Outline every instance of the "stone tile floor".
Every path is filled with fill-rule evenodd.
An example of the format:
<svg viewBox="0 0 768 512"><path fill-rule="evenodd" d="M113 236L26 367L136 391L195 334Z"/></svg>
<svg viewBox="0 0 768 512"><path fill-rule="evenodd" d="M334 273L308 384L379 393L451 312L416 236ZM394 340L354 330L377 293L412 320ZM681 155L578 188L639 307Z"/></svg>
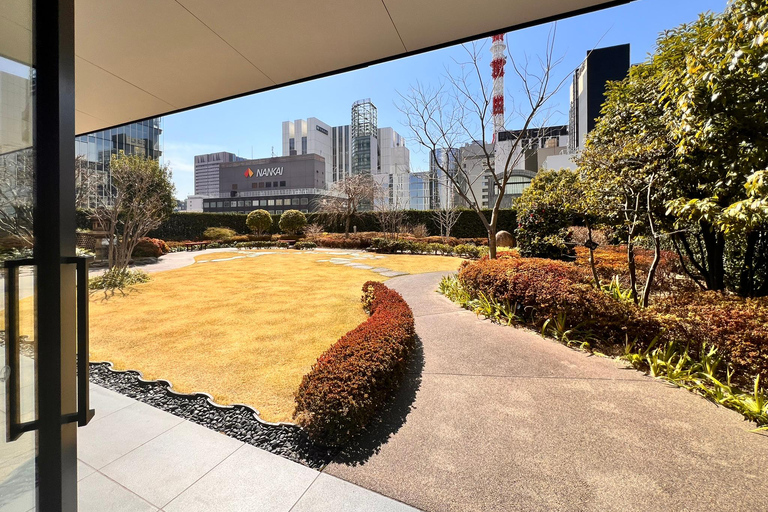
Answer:
<svg viewBox="0 0 768 512"><path fill-rule="evenodd" d="M91 385L91 403L97 414L89 425L79 430L78 449L79 509L84 512L141 511L286 511L380 511L403 512L417 510L402 503L264 451L96 385Z"/></svg>

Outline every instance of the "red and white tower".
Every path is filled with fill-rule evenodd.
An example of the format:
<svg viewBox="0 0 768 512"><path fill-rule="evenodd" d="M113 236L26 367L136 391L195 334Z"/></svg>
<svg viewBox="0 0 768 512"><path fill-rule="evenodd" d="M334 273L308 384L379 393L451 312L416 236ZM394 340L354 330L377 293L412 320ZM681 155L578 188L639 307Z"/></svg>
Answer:
<svg viewBox="0 0 768 512"><path fill-rule="evenodd" d="M505 109L504 108L504 71L506 60L505 53L506 45L504 41L505 34L492 35L492 43L491 48L492 58L491 65L493 82L492 111L494 130L494 140L496 140L496 134L504 130Z"/></svg>

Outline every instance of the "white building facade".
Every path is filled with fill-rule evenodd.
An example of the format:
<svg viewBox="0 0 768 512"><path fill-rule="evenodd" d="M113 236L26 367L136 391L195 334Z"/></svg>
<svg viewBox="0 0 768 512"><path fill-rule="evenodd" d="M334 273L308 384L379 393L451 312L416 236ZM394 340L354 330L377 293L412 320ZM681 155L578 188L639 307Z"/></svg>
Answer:
<svg viewBox="0 0 768 512"><path fill-rule="evenodd" d="M231 162L243 161L245 159L232 153L226 152L213 153L195 156L194 161L194 196L201 196L216 197L220 194L219 187L219 169L221 164Z"/></svg>
<svg viewBox="0 0 768 512"><path fill-rule="evenodd" d="M305 120L286 121L282 122L282 156L289 156L315 154L324 157L326 164L326 188L330 189L334 182L349 176L351 171L351 159L350 126L346 125L332 127L316 118L312 117Z"/></svg>

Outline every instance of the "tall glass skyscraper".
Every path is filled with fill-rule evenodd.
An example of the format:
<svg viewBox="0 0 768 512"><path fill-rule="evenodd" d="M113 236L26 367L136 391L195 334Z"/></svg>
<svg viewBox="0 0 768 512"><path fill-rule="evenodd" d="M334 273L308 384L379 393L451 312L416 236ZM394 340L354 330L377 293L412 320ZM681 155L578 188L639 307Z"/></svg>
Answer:
<svg viewBox="0 0 768 512"><path fill-rule="evenodd" d="M161 137L162 133L161 118L155 118L102 131L76 137L76 155L82 156L91 172L104 174L106 179L98 181L109 185L101 187L95 193L100 195L103 199L107 199L111 193L111 177L109 173L109 163L112 155L122 150L128 155L140 155L159 160L161 156ZM91 201L92 206L96 206L98 197L93 197Z"/></svg>

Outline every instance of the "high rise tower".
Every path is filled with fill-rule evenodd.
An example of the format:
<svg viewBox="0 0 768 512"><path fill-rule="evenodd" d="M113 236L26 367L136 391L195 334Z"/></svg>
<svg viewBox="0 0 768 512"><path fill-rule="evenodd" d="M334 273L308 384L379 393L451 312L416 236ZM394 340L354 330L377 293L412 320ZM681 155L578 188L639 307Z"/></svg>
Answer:
<svg viewBox="0 0 768 512"><path fill-rule="evenodd" d="M494 129L494 140L496 139L496 135L504 130L504 120L505 116L504 103L504 69L506 61L505 53L506 45L504 42L505 33L492 36L492 43L491 48L492 58L491 65L493 82L492 97L492 113Z"/></svg>
<svg viewBox="0 0 768 512"><path fill-rule="evenodd" d="M379 157L377 117L377 109L370 99L354 101L351 112L351 141L352 145L351 158L351 175L366 174L377 174L379 166Z"/></svg>

